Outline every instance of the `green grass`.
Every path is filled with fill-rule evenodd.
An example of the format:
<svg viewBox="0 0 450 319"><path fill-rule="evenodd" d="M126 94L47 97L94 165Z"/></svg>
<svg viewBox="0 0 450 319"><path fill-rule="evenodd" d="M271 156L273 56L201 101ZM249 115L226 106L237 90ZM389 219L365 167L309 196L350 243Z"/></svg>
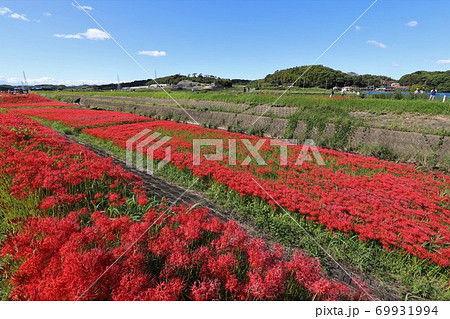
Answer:
<svg viewBox="0 0 450 319"><path fill-rule="evenodd" d="M19 230L21 224L19 220L31 216L35 216L38 212L37 208L40 200L34 193L25 198L20 198L20 199L10 195L10 190L12 178L0 174L0 246L9 234L14 233ZM12 288L10 284L8 276L3 271L5 268L7 262L13 270L18 264L0 257L0 283L0 300L6 300Z"/></svg>
<svg viewBox="0 0 450 319"><path fill-rule="evenodd" d="M35 216L38 212L38 206L40 202L40 197L36 194L31 194L27 197L21 198L17 198L10 195L10 189L12 185L12 178L0 174L0 243L5 239L8 232L18 230L19 225L12 221L22 218L25 218L31 216Z"/></svg>

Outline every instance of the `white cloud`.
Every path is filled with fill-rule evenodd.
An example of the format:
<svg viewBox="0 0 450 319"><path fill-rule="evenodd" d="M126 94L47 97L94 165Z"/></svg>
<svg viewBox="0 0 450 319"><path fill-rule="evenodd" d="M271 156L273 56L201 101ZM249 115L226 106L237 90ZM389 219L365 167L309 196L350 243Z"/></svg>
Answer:
<svg viewBox="0 0 450 319"><path fill-rule="evenodd" d="M58 38L73 39L82 39L83 37L79 34L54 34L54 36Z"/></svg>
<svg viewBox="0 0 450 319"><path fill-rule="evenodd" d="M83 36L87 39L92 40L101 40L108 39L110 38L108 34L101 30L93 28L90 28L92 29L88 29L85 33L80 34Z"/></svg>
<svg viewBox="0 0 450 319"><path fill-rule="evenodd" d="M81 10L84 10L82 9L90 11L93 10L93 7L89 6L84 6L80 5L80 6L74 3L72 3L72 6Z"/></svg>
<svg viewBox="0 0 450 319"><path fill-rule="evenodd" d="M438 64L450 64L450 59L440 59L435 62Z"/></svg>
<svg viewBox="0 0 450 319"><path fill-rule="evenodd" d="M47 17L51 17L52 15L52 13L48 12L44 12L43 15Z"/></svg>
<svg viewBox="0 0 450 319"><path fill-rule="evenodd" d="M154 50L156 51L140 51L136 54L141 55L152 56L154 57L165 56L168 54L164 51L160 51Z"/></svg>
<svg viewBox="0 0 450 319"><path fill-rule="evenodd" d="M395 67L396 68L401 66L397 63L392 63L392 67Z"/></svg>
<svg viewBox="0 0 450 319"><path fill-rule="evenodd" d="M28 79L27 80L27 81L29 85L46 84L50 84L54 79L50 77L45 76L45 77L36 78Z"/></svg>
<svg viewBox="0 0 450 319"><path fill-rule="evenodd" d="M361 26L355 26L355 30L358 31L362 30L361 29Z"/></svg>
<svg viewBox="0 0 450 319"><path fill-rule="evenodd" d="M387 45L384 44L380 42L373 40L368 40L367 43L370 44L371 44L380 48L384 48L383 49L387 48Z"/></svg>
<svg viewBox="0 0 450 319"><path fill-rule="evenodd" d="M418 21L412 20L413 21L409 21L407 24L406 22L406 26L411 27L416 27L418 25Z"/></svg>
<svg viewBox="0 0 450 319"><path fill-rule="evenodd" d="M108 34L101 30L93 28L89 28L86 32L74 34L54 34L54 36L58 38L75 39L79 39L98 40L102 40L109 39L109 38Z"/></svg>
<svg viewBox="0 0 450 319"><path fill-rule="evenodd" d="M12 12L9 8L5 7L0 7L0 15L6 15L4 14L12 13Z"/></svg>
<svg viewBox="0 0 450 319"><path fill-rule="evenodd" d="M24 21L29 21L29 20L26 16L25 14L12 13L11 15L10 13L10 17L14 19L18 19Z"/></svg>
<svg viewBox="0 0 450 319"><path fill-rule="evenodd" d="M26 16L25 14L21 14L14 12L10 9L6 7L0 7L0 15L7 15L11 18L24 21L30 21ZM33 19L33 21L40 22L34 19Z"/></svg>

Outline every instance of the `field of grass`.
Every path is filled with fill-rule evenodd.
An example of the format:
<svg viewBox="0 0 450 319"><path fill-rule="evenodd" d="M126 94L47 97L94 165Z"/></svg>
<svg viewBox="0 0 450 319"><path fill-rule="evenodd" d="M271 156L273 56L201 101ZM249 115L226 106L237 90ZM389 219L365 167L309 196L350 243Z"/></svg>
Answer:
<svg viewBox="0 0 450 319"><path fill-rule="evenodd" d="M381 99L370 97L364 98L330 99L325 96L302 95L296 92L286 94L276 102L275 106L289 106L300 107L304 109L309 109L325 115L327 111L332 110L337 113L346 114L353 111L365 111L377 114L383 114L388 113L401 114L405 112L433 115L450 115L450 103L444 103L437 101L431 102L425 99L416 99L418 100L406 99L399 100L393 99ZM186 100L218 101L248 104L253 106L260 105L271 105L280 95L278 91L265 91L262 93L254 93L246 94L242 93L212 92L200 92L198 93L174 91L170 93L174 99ZM103 96L136 97L157 98L170 99L166 93L159 91L115 92L80 92L62 91L60 92L46 92L42 94L50 98L57 98L62 95L70 95L72 94L90 96Z"/></svg>

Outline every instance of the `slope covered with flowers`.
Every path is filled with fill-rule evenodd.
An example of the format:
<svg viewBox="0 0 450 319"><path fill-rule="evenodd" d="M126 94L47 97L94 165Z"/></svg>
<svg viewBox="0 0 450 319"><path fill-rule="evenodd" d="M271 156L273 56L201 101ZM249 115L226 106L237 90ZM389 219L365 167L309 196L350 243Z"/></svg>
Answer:
<svg viewBox="0 0 450 319"><path fill-rule="evenodd" d="M166 145L172 147L172 156L171 163L180 169L189 169L194 175L202 177L209 176L219 183L227 185L231 189L238 191L243 196L249 195L263 198L276 207L272 198L281 205L290 211L300 213L332 230L340 230L346 232L356 232L362 240L379 240L387 250L396 247L419 257L429 259L443 266L448 266L450 261L450 217L449 176L438 172L419 172L413 165L398 164L367 157L324 149L319 149L325 161L325 166L319 166L315 163L306 161L299 165L295 164L301 152L301 146L289 146L288 158L279 159L279 147L271 146L267 139L260 150L267 164L262 166L253 161L247 165L243 164L249 153L240 139L249 139L254 146L261 138L202 128L196 126L165 121L157 121L146 123L141 123L83 130L84 133L110 141L124 149L126 140L145 129L149 129L173 137ZM200 165L193 165L192 142L195 138L200 139L212 138L224 140L225 156L214 161L202 159ZM237 140L237 165L229 165L230 161L228 145L231 138ZM154 152L154 158L161 160L166 155L163 147ZM204 147L207 153L213 153L215 149ZM286 165L281 165L281 160L286 160ZM263 185L263 190L257 184Z"/></svg>
<svg viewBox="0 0 450 319"><path fill-rule="evenodd" d="M8 108L29 107L77 107L77 105L66 103L61 102L49 99L40 95L34 94L33 93L27 94L14 94L0 93L0 107Z"/></svg>
<svg viewBox="0 0 450 319"><path fill-rule="evenodd" d="M146 117L127 113L111 111L82 109L42 109L17 109L16 112L29 116L51 121L57 121L74 128L104 126L114 124L150 121L153 119Z"/></svg>

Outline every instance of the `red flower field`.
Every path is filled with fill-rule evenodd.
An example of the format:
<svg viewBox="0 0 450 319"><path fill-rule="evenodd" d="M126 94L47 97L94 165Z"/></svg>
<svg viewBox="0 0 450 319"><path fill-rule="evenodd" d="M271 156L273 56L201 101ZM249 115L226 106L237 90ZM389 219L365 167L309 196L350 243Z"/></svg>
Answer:
<svg viewBox="0 0 450 319"><path fill-rule="evenodd" d="M450 199L448 195L450 176L441 173L419 172L412 165L398 164L367 157L323 149L320 150L326 164L322 167L307 161L300 166L295 164L302 146L291 146L286 166L282 166L278 160L278 148L270 146L267 139L260 152L266 156L268 166L260 166L253 161L248 165L242 165L243 160L248 154L245 147L239 140L243 138L249 139L254 146L261 138L202 128L196 126L165 121L148 122L83 130L84 133L113 142L124 149L126 140L145 129L171 136L171 140L167 143L172 149L171 163L180 169L189 169L195 176L210 176L217 182L237 191L243 196L249 195L263 198L276 207L272 198L289 211L300 213L332 230L340 230L346 232L356 232L362 240L379 240L386 249L397 247L419 257L429 259L443 266L448 266L450 261ZM225 155L223 160L209 161L203 159L200 166L193 165L192 140L194 139L215 138L224 140ZM237 166L228 165L228 139L237 139ZM161 148L154 153L155 158L160 160L164 158L166 152ZM266 189L260 189L255 180Z"/></svg>
<svg viewBox="0 0 450 319"><path fill-rule="evenodd" d="M113 165L111 159L100 158L86 148L75 143L34 121L20 115L0 113L0 176L9 181L11 194L18 198L24 199L33 194L40 198L40 209L47 209L63 205L71 205L89 200L90 193L96 193L100 191L106 195L110 191L125 194L124 185L131 185L137 181L134 175L126 172L119 166ZM135 192L142 193L140 186L136 185ZM85 185L90 185L87 193Z"/></svg>
<svg viewBox="0 0 450 319"><path fill-rule="evenodd" d="M1 253L0 286L5 287L5 280L10 287L9 298L13 300L289 300L358 300L366 297L340 284L331 281L322 276L320 263L297 250L289 259L278 244L270 249L262 239L250 239L245 231L233 222L224 222L211 216L208 210L182 206L169 208L164 202L157 206L148 206L142 183L137 177L112 164L111 160L98 157L84 147L76 144L34 121L14 113L0 113L0 176L7 184L0 188L1 204L10 198L11 204L16 199L26 200L32 196L44 200L30 212L6 204L1 209L5 213L0 221L0 234L8 237L0 245ZM131 210L146 210L137 220L123 214ZM110 270L100 277L111 266ZM95 285L89 288L98 279Z"/></svg>
<svg viewBox="0 0 450 319"><path fill-rule="evenodd" d="M0 93L0 107L10 108L23 107L77 107L77 105L66 103L61 102L49 99L40 95L34 94L33 93L27 94L12 94Z"/></svg>
<svg viewBox="0 0 450 319"><path fill-rule="evenodd" d="M335 299L352 300L362 298L358 293L354 293L343 285L331 282L321 275L319 262L300 252L295 253L290 261L284 261L281 246L274 247L274 251L270 251L262 239L249 239L245 232L233 222L223 223L219 219L210 217L207 209L190 209L186 207L174 207L167 218L161 218L164 206L148 211L141 222L132 222L128 216L112 219L99 212L89 213L85 210L70 213L66 218L31 218L27 220L22 233L9 239L3 248L2 255L24 262L12 278L13 289L10 296L14 300L125 300L254 300ZM122 253L126 253L90 290L85 291ZM91 219L89 226L82 226L82 220ZM130 251L126 249L138 239L140 239ZM150 228L149 235L142 236L145 230Z"/></svg>
<svg viewBox="0 0 450 319"><path fill-rule="evenodd" d="M128 113L110 111L81 109L58 109L17 109L13 111L29 116L36 117L46 120L61 122L66 125L74 128L104 126L114 124L139 122L150 121L153 119Z"/></svg>

